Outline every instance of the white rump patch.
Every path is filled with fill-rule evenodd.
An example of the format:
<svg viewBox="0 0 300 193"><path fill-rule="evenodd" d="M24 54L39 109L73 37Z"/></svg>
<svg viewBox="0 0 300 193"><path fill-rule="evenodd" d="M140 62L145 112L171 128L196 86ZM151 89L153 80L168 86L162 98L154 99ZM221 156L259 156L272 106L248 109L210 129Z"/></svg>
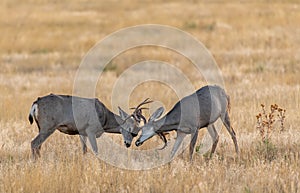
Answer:
<svg viewBox="0 0 300 193"><path fill-rule="evenodd" d="M38 106L35 102L34 106L33 104L30 111L31 116L36 118L34 119L37 119L38 115Z"/></svg>

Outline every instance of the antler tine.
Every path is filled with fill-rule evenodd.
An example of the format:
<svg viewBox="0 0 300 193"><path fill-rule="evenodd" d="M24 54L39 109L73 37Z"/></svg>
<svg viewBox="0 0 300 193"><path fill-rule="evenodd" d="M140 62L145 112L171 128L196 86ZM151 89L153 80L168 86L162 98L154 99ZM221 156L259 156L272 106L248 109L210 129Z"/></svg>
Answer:
<svg viewBox="0 0 300 193"><path fill-rule="evenodd" d="M141 110L148 109L150 108L143 107L138 109L140 109ZM132 109L136 109L136 107L131 107L133 108L129 108Z"/></svg>
<svg viewBox="0 0 300 193"><path fill-rule="evenodd" d="M136 107L136 109L140 109L138 108L145 104L147 104L152 102L154 102L150 100L149 102L149 99L151 98L146 98L145 100Z"/></svg>
<svg viewBox="0 0 300 193"><path fill-rule="evenodd" d="M136 107L131 108L129 109L134 109L134 113L133 111L132 115L135 119L135 121L136 119L139 123L141 119L145 122L143 123L146 123L146 119L142 114L142 110L145 109L149 109L144 107L140 108L140 107L145 104L147 104L152 102L154 101L148 100L151 98L148 98L146 99Z"/></svg>
<svg viewBox="0 0 300 193"><path fill-rule="evenodd" d="M139 107L143 106L141 105L147 104L152 102L154 102L150 100L149 102L149 99L151 98L146 98L145 100L136 107L131 108L131 109L135 109L133 113L133 114L137 112L139 110L144 109Z"/></svg>
<svg viewBox="0 0 300 193"><path fill-rule="evenodd" d="M142 120L143 120L144 124L148 123L147 122L146 118L142 115L142 113L139 115Z"/></svg>
<svg viewBox="0 0 300 193"><path fill-rule="evenodd" d="M163 147L158 149L159 150L163 150L167 145L167 140L165 136L165 134L169 134L167 133L166 133L160 132L162 133L157 133L162 141L164 142L164 146Z"/></svg>

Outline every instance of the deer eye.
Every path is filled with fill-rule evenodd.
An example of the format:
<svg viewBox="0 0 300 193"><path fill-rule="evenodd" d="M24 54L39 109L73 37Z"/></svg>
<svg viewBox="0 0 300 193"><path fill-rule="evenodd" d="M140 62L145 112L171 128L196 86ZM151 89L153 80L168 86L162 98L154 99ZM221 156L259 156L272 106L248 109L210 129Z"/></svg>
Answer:
<svg viewBox="0 0 300 193"><path fill-rule="evenodd" d="M131 132L132 137L136 137L137 135L138 134L132 133Z"/></svg>

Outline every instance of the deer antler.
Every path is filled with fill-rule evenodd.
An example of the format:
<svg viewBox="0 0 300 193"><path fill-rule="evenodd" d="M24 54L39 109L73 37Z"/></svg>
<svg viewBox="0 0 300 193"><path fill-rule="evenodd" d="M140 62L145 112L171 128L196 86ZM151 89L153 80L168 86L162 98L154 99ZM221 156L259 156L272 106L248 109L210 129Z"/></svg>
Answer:
<svg viewBox="0 0 300 193"><path fill-rule="evenodd" d="M142 111L142 110L146 109L150 109L148 108L143 108L145 107L139 108L143 105L153 102L154 101L149 100L149 98L146 99L136 107L133 107L129 109L134 109L134 113L133 111L132 115L137 122L140 123L141 119L143 120L144 124L146 124L146 118L143 116Z"/></svg>
<svg viewBox="0 0 300 193"><path fill-rule="evenodd" d="M162 133L157 133L160 138L164 143L164 146L163 147L158 149L159 150L163 150L167 145L167 140L165 136L166 134L170 134L169 133L165 133L161 132Z"/></svg>
<svg viewBox="0 0 300 193"><path fill-rule="evenodd" d="M146 99L136 107L133 107L129 109L134 109L134 113L133 111L132 115L137 122L140 123L141 119L142 119L145 125L147 122L146 118L143 116L142 111L142 110L146 109L150 109L149 108L141 107L143 105L153 102L153 101L149 99L151 98L148 98ZM167 133L157 133L160 138L164 143L164 146L163 147L158 150L160 150L164 149L167 145L167 140L165 136L165 134L169 134Z"/></svg>

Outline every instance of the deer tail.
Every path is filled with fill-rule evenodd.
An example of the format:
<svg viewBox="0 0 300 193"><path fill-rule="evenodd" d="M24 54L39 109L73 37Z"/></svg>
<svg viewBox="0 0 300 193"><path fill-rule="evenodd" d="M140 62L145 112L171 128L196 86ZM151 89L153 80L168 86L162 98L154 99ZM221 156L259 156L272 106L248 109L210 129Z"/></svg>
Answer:
<svg viewBox="0 0 300 193"><path fill-rule="evenodd" d="M228 95L226 95L227 101L227 108L228 114L230 112L231 106L230 96Z"/></svg>
<svg viewBox="0 0 300 193"><path fill-rule="evenodd" d="M38 106L36 102L34 102L30 110L29 117L29 121L31 125L35 119L36 120L38 113Z"/></svg>

